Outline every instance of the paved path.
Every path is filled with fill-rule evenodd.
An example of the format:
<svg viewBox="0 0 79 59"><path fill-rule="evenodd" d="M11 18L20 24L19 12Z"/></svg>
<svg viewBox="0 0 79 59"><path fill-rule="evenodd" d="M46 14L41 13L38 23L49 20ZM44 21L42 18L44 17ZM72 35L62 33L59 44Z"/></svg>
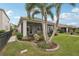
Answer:
<svg viewBox="0 0 79 59"><path fill-rule="evenodd" d="M8 42L9 44L9 42L13 42L17 40L16 35L12 36L11 36Z"/></svg>

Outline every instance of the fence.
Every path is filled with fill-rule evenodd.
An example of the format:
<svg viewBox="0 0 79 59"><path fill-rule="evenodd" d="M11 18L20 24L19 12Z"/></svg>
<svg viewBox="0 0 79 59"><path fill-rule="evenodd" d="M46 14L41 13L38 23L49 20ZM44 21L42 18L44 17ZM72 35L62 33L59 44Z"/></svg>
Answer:
<svg viewBox="0 0 79 59"><path fill-rule="evenodd" d="M0 50L2 50L4 46L5 46L9 39L12 34L12 31L8 31L10 32L7 32L0 34Z"/></svg>

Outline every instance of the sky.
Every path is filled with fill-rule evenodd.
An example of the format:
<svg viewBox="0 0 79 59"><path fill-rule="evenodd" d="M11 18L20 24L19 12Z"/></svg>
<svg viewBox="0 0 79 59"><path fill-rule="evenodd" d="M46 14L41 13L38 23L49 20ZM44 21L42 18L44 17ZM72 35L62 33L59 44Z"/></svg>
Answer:
<svg viewBox="0 0 79 59"><path fill-rule="evenodd" d="M59 21L60 24L64 24L71 25L79 27L79 5L77 2L75 7L73 7L68 4L63 4L61 8L60 20ZM27 16L27 14L25 8L25 4L23 3L0 3L0 8L5 10L10 19L10 22L14 24L18 24L19 20L21 16ZM55 8L52 8L51 10L54 15L54 23L56 21ZM51 19L52 18L48 17L48 20L51 21ZM39 16L38 14L37 17ZM41 15L40 16L41 18Z"/></svg>
<svg viewBox="0 0 79 59"><path fill-rule="evenodd" d="M0 8L5 10L10 19L10 22L14 24L18 24L19 18L22 16L26 16L26 13L24 5L26 4L20 3L0 3Z"/></svg>

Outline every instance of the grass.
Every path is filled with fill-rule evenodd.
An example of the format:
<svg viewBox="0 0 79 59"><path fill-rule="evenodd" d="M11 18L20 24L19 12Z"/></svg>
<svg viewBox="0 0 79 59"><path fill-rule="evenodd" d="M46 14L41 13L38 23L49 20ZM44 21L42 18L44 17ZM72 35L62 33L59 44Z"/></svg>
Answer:
<svg viewBox="0 0 79 59"><path fill-rule="evenodd" d="M2 54L5 55L10 55L8 56L12 55L11 56L23 55L24 57L24 55L35 56L39 55L44 56L45 55L46 56L50 56L48 55L53 56L79 56L79 37L72 36L64 34L59 34L61 35L55 36L53 41L59 44L60 46L60 47L57 51L51 52L47 52L33 45L33 43L25 41L18 41L11 43L7 44L7 45L4 49ZM27 53L21 54L20 53L21 49L22 51L23 49L27 49L29 51Z"/></svg>

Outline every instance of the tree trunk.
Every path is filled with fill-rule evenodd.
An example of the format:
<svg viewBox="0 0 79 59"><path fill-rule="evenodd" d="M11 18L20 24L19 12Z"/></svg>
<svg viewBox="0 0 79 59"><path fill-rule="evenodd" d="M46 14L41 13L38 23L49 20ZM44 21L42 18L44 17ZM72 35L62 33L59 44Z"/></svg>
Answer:
<svg viewBox="0 0 79 59"><path fill-rule="evenodd" d="M48 43L48 35L47 31L48 33L47 28L47 13L45 9L44 10L44 18L42 26L43 24L43 33L45 42Z"/></svg>
<svg viewBox="0 0 79 59"><path fill-rule="evenodd" d="M42 26L43 24L43 32L44 38L46 42L46 44L48 39L47 30L47 24L45 22L44 20Z"/></svg>
<svg viewBox="0 0 79 59"><path fill-rule="evenodd" d="M57 28L55 24L54 27L53 32L49 40L49 43L52 43L52 39L53 39L57 31Z"/></svg>
<svg viewBox="0 0 79 59"><path fill-rule="evenodd" d="M54 24L54 27L53 32L49 40L50 45L52 42L52 40L57 32L58 28L59 19L60 9L57 9L57 15L56 13L57 17L56 24Z"/></svg>

